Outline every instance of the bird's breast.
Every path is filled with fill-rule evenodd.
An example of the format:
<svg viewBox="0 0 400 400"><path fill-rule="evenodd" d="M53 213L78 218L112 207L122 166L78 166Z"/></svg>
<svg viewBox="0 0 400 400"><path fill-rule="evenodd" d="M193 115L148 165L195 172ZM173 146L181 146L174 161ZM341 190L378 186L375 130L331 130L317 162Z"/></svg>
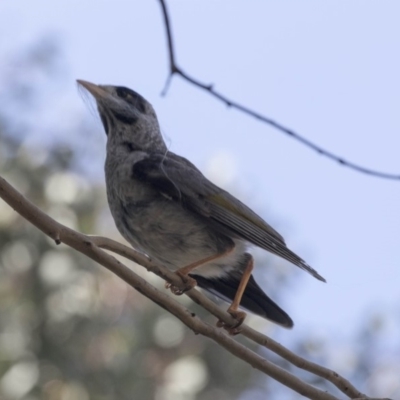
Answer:
<svg viewBox="0 0 400 400"><path fill-rule="evenodd" d="M111 182L107 186L107 192L110 209L118 229L127 241L135 248L145 253L157 261L174 270L213 255L222 253L231 247L232 239L217 232L208 224L206 219L189 210L185 209L180 203L168 198L146 186L143 182L131 180L129 190L119 188Z"/></svg>

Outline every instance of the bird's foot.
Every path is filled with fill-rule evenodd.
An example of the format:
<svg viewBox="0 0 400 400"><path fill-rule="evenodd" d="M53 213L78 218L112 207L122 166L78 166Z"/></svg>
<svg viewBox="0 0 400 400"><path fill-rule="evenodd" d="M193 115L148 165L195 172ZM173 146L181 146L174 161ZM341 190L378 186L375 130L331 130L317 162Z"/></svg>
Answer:
<svg viewBox="0 0 400 400"><path fill-rule="evenodd" d="M170 283L166 282L165 286L168 290L169 288L173 294L177 295L181 295L187 291L191 290L193 288L197 285L197 281L189 276L181 273L177 270L176 274L181 277L182 281L183 281L182 286L176 286Z"/></svg>
<svg viewBox="0 0 400 400"><path fill-rule="evenodd" d="M242 330L241 326L243 323L247 315L245 312L228 308L227 312L237 321L232 325L230 325L220 320L217 323L217 327L221 327L225 329L231 335L235 335L239 334Z"/></svg>

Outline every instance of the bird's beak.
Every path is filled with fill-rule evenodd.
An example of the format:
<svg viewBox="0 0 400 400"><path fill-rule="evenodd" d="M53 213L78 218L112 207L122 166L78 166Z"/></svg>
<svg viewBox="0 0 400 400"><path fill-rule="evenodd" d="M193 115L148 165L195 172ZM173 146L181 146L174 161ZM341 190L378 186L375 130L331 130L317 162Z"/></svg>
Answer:
<svg viewBox="0 0 400 400"><path fill-rule="evenodd" d="M77 83L82 86L92 94L96 100L103 99L109 96L108 92L98 85L89 82L84 80L77 80Z"/></svg>

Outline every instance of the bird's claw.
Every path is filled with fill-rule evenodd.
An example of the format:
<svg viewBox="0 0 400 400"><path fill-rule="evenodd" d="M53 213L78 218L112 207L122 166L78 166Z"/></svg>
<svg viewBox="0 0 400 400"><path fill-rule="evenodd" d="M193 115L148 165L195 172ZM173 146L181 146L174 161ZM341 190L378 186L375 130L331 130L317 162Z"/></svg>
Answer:
<svg viewBox="0 0 400 400"><path fill-rule="evenodd" d="M228 309L227 311L236 321L237 322L232 325L230 325L225 322L221 320L218 321L216 325L225 329L231 336L241 333L242 329L241 326L243 323L245 319L247 314L245 312L236 310L232 310Z"/></svg>
<svg viewBox="0 0 400 400"><path fill-rule="evenodd" d="M166 282L165 285L166 288L171 290L171 292L175 295L181 295L186 292L190 290L197 285L197 284L196 280L186 275L182 274L177 271L176 274L180 276L183 282L183 286L176 286L170 283Z"/></svg>

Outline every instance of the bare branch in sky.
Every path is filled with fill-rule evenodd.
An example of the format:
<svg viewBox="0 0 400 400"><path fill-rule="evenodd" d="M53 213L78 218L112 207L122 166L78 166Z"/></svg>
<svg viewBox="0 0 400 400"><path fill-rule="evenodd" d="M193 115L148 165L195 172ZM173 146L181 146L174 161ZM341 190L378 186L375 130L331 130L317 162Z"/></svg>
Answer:
<svg viewBox="0 0 400 400"><path fill-rule="evenodd" d="M188 74L181 68L177 65L174 43L172 36L172 30L169 16L165 0L159 0L161 5L164 23L166 31L168 52L169 56L169 74L164 88L161 94L166 95L174 75L177 75L193 85L208 92L210 95L229 106L259 120L264 123L273 127L279 131L291 137L305 146L343 166L364 174L380 178L394 180L400 180L400 174L388 173L376 170L357 164L327 150L321 147L293 130L286 127L270 118L239 103L230 99L223 94L215 90L213 85L202 82Z"/></svg>

